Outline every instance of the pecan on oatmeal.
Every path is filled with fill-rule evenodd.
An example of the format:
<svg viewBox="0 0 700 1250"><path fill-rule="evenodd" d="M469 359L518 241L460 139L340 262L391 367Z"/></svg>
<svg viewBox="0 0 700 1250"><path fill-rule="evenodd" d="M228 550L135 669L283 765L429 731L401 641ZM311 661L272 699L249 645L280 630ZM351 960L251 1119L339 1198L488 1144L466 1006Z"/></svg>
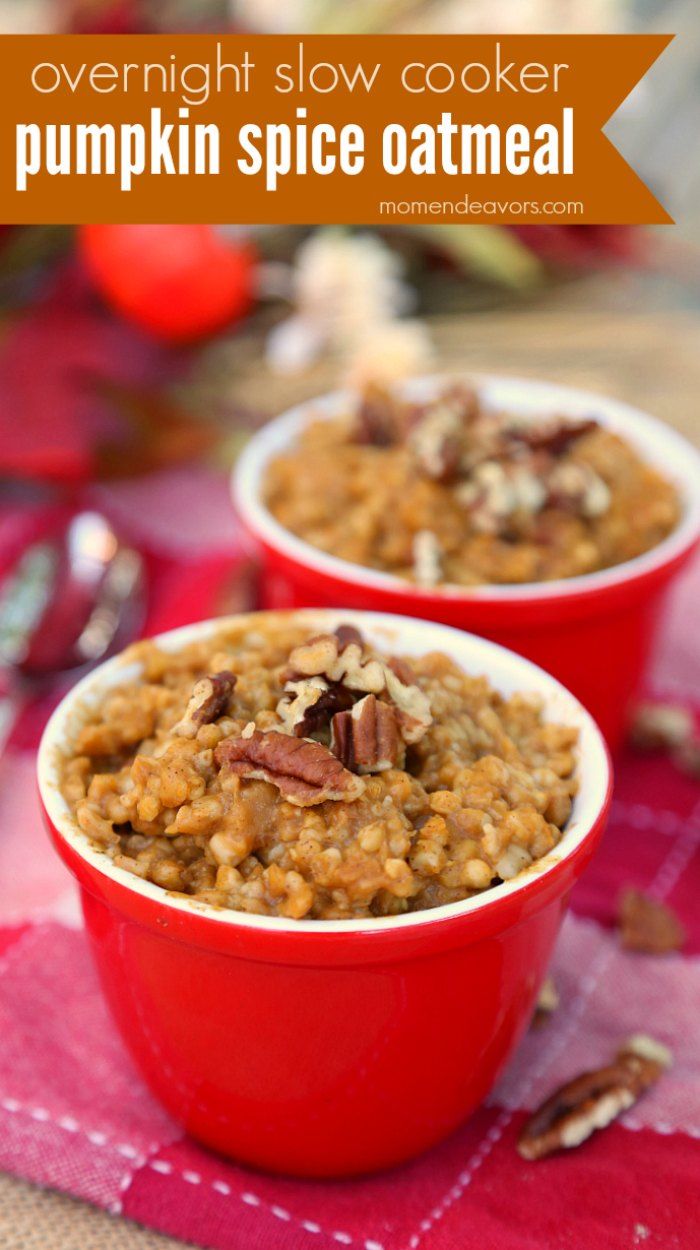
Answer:
<svg viewBox="0 0 700 1250"><path fill-rule="evenodd" d="M196 682L183 717L173 728L173 733L189 738L194 738L200 726L217 720L225 711L236 681L235 675L226 671L209 675Z"/></svg>
<svg viewBox="0 0 700 1250"><path fill-rule="evenodd" d="M560 455L568 450L571 445L584 435L592 433L598 428L595 420L588 418L580 420L555 420L540 426L529 427L522 425L512 428L508 432L508 436L515 441L523 443L533 451L541 450Z"/></svg>
<svg viewBox="0 0 700 1250"><path fill-rule="evenodd" d="M353 698L352 692L340 682L329 683L318 675L300 680L289 679L285 684L285 694L278 704L277 710L288 732L292 732L296 737L306 737L330 722L334 714L342 712L352 706Z"/></svg>
<svg viewBox="0 0 700 1250"><path fill-rule="evenodd" d="M325 694L330 707L338 699L337 688L356 694L386 695L397 709L396 718L405 743L418 742L432 721L429 702L418 686L404 681L390 659L385 662L364 653L361 636L340 640L337 634L319 635L290 653L285 690L305 702L308 697L312 708ZM283 701L277 712L288 718L293 712L294 702Z"/></svg>
<svg viewBox="0 0 700 1250"><path fill-rule="evenodd" d="M496 411L469 388L447 387L430 402L416 405L390 393L371 392L344 416L310 422L295 444L269 462L264 485L265 502L279 523L313 546L355 564L367 566L427 586L526 583L578 576L624 563L654 547L674 529L681 515L676 489L623 438L591 417L532 416Z"/></svg>
<svg viewBox="0 0 700 1250"><path fill-rule="evenodd" d="M352 801L362 793L364 786L362 780L347 770L336 756L320 743L294 738L284 733L272 731L262 732L255 730L247 736L225 739L215 750L215 761L241 777L269 782L278 788L283 798L296 806L305 807L331 800Z"/></svg>
<svg viewBox="0 0 700 1250"><path fill-rule="evenodd" d="M635 1035L623 1046L612 1063L598 1070L586 1072L556 1090L527 1122L518 1140L518 1150L522 1157L531 1161L543 1158L557 1151L578 1146L596 1131L605 1128L634 1104L671 1064L671 1056L666 1047L644 1035Z"/></svg>
<svg viewBox="0 0 700 1250"><path fill-rule="evenodd" d="M413 452L424 473L436 481L447 482L456 478L459 474L462 456L462 431L463 417L459 403L447 402L427 409L411 430L408 437Z"/></svg>
<svg viewBox="0 0 700 1250"><path fill-rule="evenodd" d="M398 435L397 422L398 415L396 405L392 403L390 396L379 387L371 386L366 389L356 412L353 432L353 436L357 443L380 447L388 446L395 442Z"/></svg>
<svg viewBox="0 0 700 1250"><path fill-rule="evenodd" d="M336 635L320 635L297 647L290 653L289 667L292 672L305 677L322 677L331 682L341 683L350 690L379 694L386 684L382 663L375 657L366 657L363 653L362 642L354 639L342 643Z"/></svg>
<svg viewBox="0 0 700 1250"><path fill-rule="evenodd" d="M62 769L62 790L81 830L118 867L168 890L214 906L262 915L338 919L390 916L455 902L497 885L548 854L560 841L576 791L576 729L544 720L539 700L523 694L502 697L483 676L470 675L443 653L404 657L374 646L350 625L316 635L293 616L262 614L223 627L210 637L170 652L151 642L139 643L127 657L141 669L139 677L107 691L98 705L84 710Z"/></svg>
<svg viewBox="0 0 700 1250"><path fill-rule="evenodd" d="M671 908L636 889L628 888L621 894L618 910L618 920L621 944L627 950L653 954L665 954L682 949L686 936L683 927Z"/></svg>
<svg viewBox="0 0 700 1250"><path fill-rule="evenodd" d="M373 694L369 694L355 704L352 710L335 713L331 723L331 748L336 756L350 769L357 772L378 772L394 767L403 758L404 750L395 709L388 704L377 699Z"/></svg>
<svg viewBox="0 0 700 1250"><path fill-rule="evenodd" d="M362 646L364 641L361 632L354 626L346 624L342 624L333 631L342 651L349 643L355 643Z"/></svg>

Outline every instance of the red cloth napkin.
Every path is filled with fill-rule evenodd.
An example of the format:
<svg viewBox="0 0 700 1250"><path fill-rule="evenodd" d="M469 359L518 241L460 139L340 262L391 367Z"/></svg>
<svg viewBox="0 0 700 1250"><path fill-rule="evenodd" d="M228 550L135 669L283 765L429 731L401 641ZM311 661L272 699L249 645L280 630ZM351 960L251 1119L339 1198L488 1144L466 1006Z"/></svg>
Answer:
<svg viewBox="0 0 700 1250"><path fill-rule="evenodd" d="M72 882L46 843L34 790L34 748L48 707L39 705L18 726L0 766L0 1167L43 1185L52 1186L197 1244L227 1250L307 1250L346 1246L359 1250L537 1250L575 1245L578 1250L625 1250L637 1246L694 1250L698 1245L698 1177L700 1173L700 918L696 903L700 877L700 791L662 759L620 759L613 817L597 859L577 889L555 953L553 972L562 998L560 1008L542 1029L531 1031L487 1104L448 1141L412 1164L379 1176L342 1183L298 1182L255 1173L210 1154L188 1138L147 1093L108 1019L85 942ZM147 556L154 576L148 626L165 628L216 609L241 552L222 482L189 471L93 491L92 499L128 528ZM520 1160L514 1145L524 1117L557 1083L608 1058L622 1039L642 1029L673 1048L675 1067L624 1118L577 1150L532 1165ZM613 927L616 897L623 884L633 884L674 905L690 936L683 954L660 958L621 952ZM653 672L654 693L679 698L700 709L700 657L694 635L700 574L697 566L678 589Z"/></svg>

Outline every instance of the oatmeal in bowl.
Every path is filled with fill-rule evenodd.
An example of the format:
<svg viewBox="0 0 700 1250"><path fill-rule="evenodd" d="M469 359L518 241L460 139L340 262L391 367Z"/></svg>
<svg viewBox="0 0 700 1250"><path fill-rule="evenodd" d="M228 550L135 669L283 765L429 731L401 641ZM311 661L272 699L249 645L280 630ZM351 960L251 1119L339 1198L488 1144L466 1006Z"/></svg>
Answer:
<svg viewBox="0 0 700 1250"><path fill-rule="evenodd" d="M114 687L76 730L72 751L62 765L62 791L82 832L119 868L166 889L212 905L262 915L340 919L398 915L457 902L512 879L551 852L559 843L576 794L578 733L574 726L545 720L540 697L516 693L504 698L483 674L467 672L440 650L412 658L371 644L355 626L346 624L317 635L302 624L263 616L171 653L150 642L137 644L128 656L140 666L139 680Z"/></svg>
<svg viewBox="0 0 700 1250"><path fill-rule="evenodd" d="M474 379L423 378L404 383L387 395L329 395L304 404L266 425L247 445L233 475L234 506L262 561L261 606L279 608L319 604L369 608L416 615L479 633L525 655L554 674L591 708L613 747L619 743L649 656L665 591L697 546L700 535L700 458L695 449L667 425L616 400L536 380L486 376Z"/></svg>
<svg viewBox="0 0 700 1250"><path fill-rule="evenodd" d="M53 844L79 882L86 927L111 1013L145 1079L170 1112L192 1135L216 1150L260 1167L307 1176L349 1175L398 1163L445 1136L484 1098L529 1021L570 892L602 835L612 785L607 751L591 716L555 680L525 660L487 641L426 621L349 610L254 614L187 627L135 647L91 673L63 700L47 727L39 754L40 793ZM440 1062L425 1065L426 1047Z"/></svg>
<svg viewBox="0 0 700 1250"><path fill-rule="evenodd" d="M491 407L476 387L465 383L447 385L423 403L388 391L370 391L349 401L346 414L310 421L290 448L270 460L263 485L264 502L280 525L314 547L347 561L382 571L426 587L520 584L571 578L615 566L645 553L667 537L679 522L680 504L675 487L626 440L591 416L577 419L557 412L531 415Z"/></svg>

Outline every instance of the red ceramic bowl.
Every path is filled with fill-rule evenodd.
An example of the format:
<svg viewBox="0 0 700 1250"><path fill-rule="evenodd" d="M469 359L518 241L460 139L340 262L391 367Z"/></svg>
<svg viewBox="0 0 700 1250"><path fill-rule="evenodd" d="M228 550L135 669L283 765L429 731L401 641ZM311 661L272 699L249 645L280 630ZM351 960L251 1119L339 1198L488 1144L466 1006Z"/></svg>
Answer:
<svg viewBox="0 0 700 1250"><path fill-rule="evenodd" d="M684 505L683 518L674 533L647 554L605 571L558 581L502 586L420 588L400 578L332 557L291 534L274 519L261 500L261 486L268 461L292 443L308 420L347 412L351 397L338 393L301 405L270 423L253 438L238 461L232 484L237 512L262 555L261 607L284 608L318 605L359 607L423 617L469 630L515 650L551 672L580 698L593 714L612 748L618 745L624 733L630 705L643 677L670 583L697 547L700 536L700 457L690 444L666 425L623 403L587 392L542 382L486 375L476 380L488 403L515 412L536 415L545 412L594 417L621 434L676 485ZM405 385L403 392L417 399L429 398L444 385L445 379L425 377Z"/></svg>
<svg viewBox="0 0 700 1250"><path fill-rule="evenodd" d="M77 828L58 789L57 764L85 705L138 670L117 657L83 680L61 703L46 729L39 753L39 783L47 822L57 850L80 883L85 919L106 999L126 1043L152 1090L194 1137L222 1153L266 1169L307 1176L346 1175L385 1167L416 1155L451 1132L485 1097L528 1024L571 888L589 860L601 834L609 801L611 777L605 743L590 716L564 688L532 664L489 642L436 624L383 615L315 610L299 614L315 633L352 620L374 641L411 655L442 648L470 671L487 673L500 691L536 691L543 697L547 715L580 727L580 788L568 827L556 851L512 881L463 902L399 917L351 921L295 921L220 910L168 893L117 868ZM220 627L218 620L162 635L161 644L171 649Z"/></svg>

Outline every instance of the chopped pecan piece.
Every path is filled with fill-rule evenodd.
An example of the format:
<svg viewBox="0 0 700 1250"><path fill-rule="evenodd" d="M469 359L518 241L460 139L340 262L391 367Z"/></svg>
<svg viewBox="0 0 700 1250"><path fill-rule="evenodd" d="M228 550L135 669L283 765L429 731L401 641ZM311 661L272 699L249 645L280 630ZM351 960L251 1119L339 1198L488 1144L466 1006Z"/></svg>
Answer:
<svg viewBox="0 0 700 1250"><path fill-rule="evenodd" d="M526 1160L537 1160L559 1150L578 1146L596 1130L604 1128L635 1103L671 1063L671 1055L665 1047L643 1034L630 1039L620 1050L611 1064L598 1070L586 1072L561 1087L537 1110L524 1127L518 1142L518 1151Z"/></svg>
<svg viewBox="0 0 700 1250"><path fill-rule="evenodd" d="M618 912L618 921L622 946L628 950L654 954L665 954L681 949L685 941L685 932L675 913L666 905L633 888L628 888L621 895Z"/></svg>
<svg viewBox="0 0 700 1250"><path fill-rule="evenodd" d="M329 683L320 677L312 677L304 680L287 682L285 695L277 705L277 712L284 723L286 729L297 737L307 737L327 726L333 715L351 707L353 700L352 693L339 683Z"/></svg>
<svg viewBox="0 0 700 1250"><path fill-rule="evenodd" d="M444 403L438 406L430 408L414 426L410 433L409 443L421 469L428 477L441 482L448 482L455 479L459 474L462 456L463 417L456 407L448 403Z"/></svg>
<svg viewBox="0 0 700 1250"><path fill-rule="evenodd" d="M222 671L202 678L196 682L183 717L173 728L173 733L181 737L194 738L199 728L216 720L227 710L229 698L235 686L237 677L229 671Z"/></svg>
<svg viewBox="0 0 700 1250"><path fill-rule="evenodd" d="M543 450L555 456L563 455L575 441L599 428L597 420L589 418L576 421L561 421L539 426L520 425L509 430L507 435L510 440L523 444L535 451Z"/></svg>
<svg viewBox="0 0 700 1250"><path fill-rule="evenodd" d="M459 411L462 425L467 426L472 425L482 414L481 401L477 389L473 386L462 383L455 383L447 388L443 395L443 401L457 407Z"/></svg>
<svg viewBox="0 0 700 1250"><path fill-rule="evenodd" d="M415 685L416 681L416 677L414 672L409 663L403 657L390 657L387 662L387 665L401 682L405 686Z"/></svg>
<svg viewBox="0 0 700 1250"><path fill-rule="evenodd" d="M343 683L347 688L365 693L381 694L385 685L383 667L379 660L363 658L362 644L351 640L342 647L336 635L320 635L295 648L289 656L289 670L302 676L322 676L329 682Z"/></svg>
<svg viewBox="0 0 700 1250"><path fill-rule="evenodd" d="M532 1022L532 1026L537 1029L543 1026L557 1009L560 1001L555 982L551 976L547 976L543 982L538 997Z"/></svg>
<svg viewBox="0 0 700 1250"><path fill-rule="evenodd" d="M286 800L293 805L303 807L316 805L328 800L352 802L364 791L364 782L346 769L330 750L318 742L297 738L275 731L263 732L256 730L248 737L226 739L217 746L215 752L216 762L221 766L228 766L234 773L245 778L263 780L275 785Z"/></svg>
<svg viewBox="0 0 700 1250"><path fill-rule="evenodd" d="M351 642L361 647L364 645L364 639L359 629L352 625L348 624L341 624L334 630L334 634L338 641L340 651L344 650Z"/></svg>
<svg viewBox="0 0 700 1250"><path fill-rule="evenodd" d="M293 674L298 678L304 677L323 676L330 677L330 673L338 658L339 647L337 638L332 635L318 635L299 645L292 650L289 657L289 664L287 672Z"/></svg>
<svg viewBox="0 0 700 1250"><path fill-rule="evenodd" d="M322 679L330 689L337 684L354 695L374 694L378 696L386 693L397 710L396 720L403 740L407 743L415 743L422 737L432 720L429 700L417 685L404 683L393 668L376 658L366 655L360 642L350 641L343 646L336 635L320 635L295 648L290 655L288 668L282 675L288 686L296 686L303 679ZM285 709L278 709L286 720Z"/></svg>
<svg viewBox="0 0 700 1250"><path fill-rule="evenodd" d="M570 462L557 463L547 479L548 492L545 501L545 506L561 508L591 518L602 515L611 506L611 493L605 481L587 465Z"/></svg>
<svg viewBox="0 0 700 1250"><path fill-rule="evenodd" d="M540 510L546 499L546 491L538 477L522 465L514 465L489 458L476 465L467 479L456 489L455 496L458 503L469 510L473 527L482 533L498 533L510 526L510 519L515 513L524 512L533 515Z"/></svg>
<svg viewBox="0 0 700 1250"><path fill-rule="evenodd" d="M633 719L630 736L632 744L639 750L651 752L670 752L682 748L694 736L694 720L690 711L681 705L657 703L642 703L637 708Z"/></svg>
<svg viewBox="0 0 700 1250"><path fill-rule="evenodd" d="M398 441L400 426L396 402L389 393L376 386L368 388L363 396L355 417L355 440L360 443L383 447L389 446Z"/></svg>
<svg viewBox="0 0 700 1250"><path fill-rule="evenodd" d="M377 659L364 657L362 647L356 643L350 643L341 651L336 665L330 674L333 680L338 680L354 691L378 694L385 689L384 665Z"/></svg>
<svg viewBox="0 0 700 1250"><path fill-rule="evenodd" d="M700 779L700 736L693 736L679 746L672 754L673 763L682 771L693 778Z"/></svg>
<svg viewBox="0 0 700 1250"><path fill-rule="evenodd" d="M374 773L394 767L402 755L402 744L394 709L371 694L355 704L351 711L343 711L336 714L332 721L331 749L346 767L354 772Z"/></svg>
<svg viewBox="0 0 700 1250"><path fill-rule="evenodd" d="M414 744L420 740L432 723L432 714L429 699L417 685L406 685L391 667L385 667L386 691L398 710L397 718L404 741L408 744Z"/></svg>

